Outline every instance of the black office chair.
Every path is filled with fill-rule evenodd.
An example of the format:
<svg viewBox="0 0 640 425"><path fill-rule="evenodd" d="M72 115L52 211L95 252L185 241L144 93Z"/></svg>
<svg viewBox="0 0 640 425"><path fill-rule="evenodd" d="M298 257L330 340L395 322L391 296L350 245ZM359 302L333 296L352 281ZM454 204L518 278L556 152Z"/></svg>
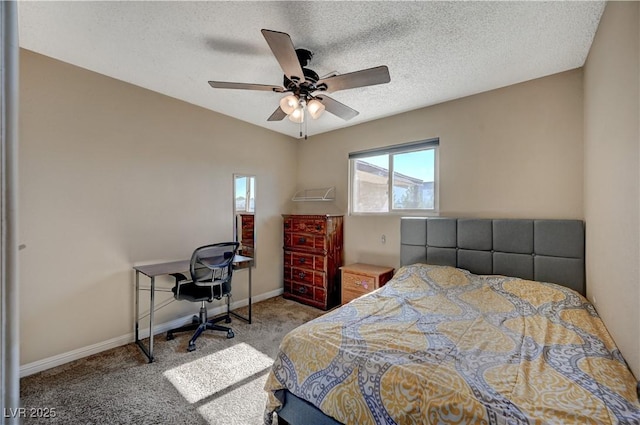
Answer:
<svg viewBox="0 0 640 425"><path fill-rule="evenodd" d="M225 296L230 298L231 292L231 282L233 270L233 260L239 245L237 242L225 242L199 247L193 252L190 264L190 271L191 279L180 273L173 274L176 280L176 284L172 289L177 300L187 300L193 302L201 302L199 316L194 315L192 324L168 331L165 339L172 340L175 332L196 330L190 341L187 350L195 351L195 342L202 332L207 329L223 331L227 332L226 338L234 338L234 333L230 328L216 324L223 320L227 323L231 322L228 307L226 314L213 319L208 320L205 302L211 302L215 299L221 299Z"/></svg>

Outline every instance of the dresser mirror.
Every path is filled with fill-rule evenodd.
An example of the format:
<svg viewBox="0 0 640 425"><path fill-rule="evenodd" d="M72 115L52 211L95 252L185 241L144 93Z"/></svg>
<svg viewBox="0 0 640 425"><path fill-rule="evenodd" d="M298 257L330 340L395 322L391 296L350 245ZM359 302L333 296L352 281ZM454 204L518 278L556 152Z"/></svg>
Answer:
<svg viewBox="0 0 640 425"><path fill-rule="evenodd" d="M233 203L234 209L233 215L234 219L234 237L235 241L240 242L239 254L249 257L254 258L253 263L255 267L255 185L256 179L255 175L239 174L233 174L234 185L233 189L234 197Z"/></svg>

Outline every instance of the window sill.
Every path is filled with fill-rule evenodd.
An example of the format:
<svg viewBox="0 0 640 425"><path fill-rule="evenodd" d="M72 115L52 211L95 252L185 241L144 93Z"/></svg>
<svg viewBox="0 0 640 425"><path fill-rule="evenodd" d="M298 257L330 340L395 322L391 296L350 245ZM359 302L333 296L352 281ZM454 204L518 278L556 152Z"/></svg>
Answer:
<svg viewBox="0 0 640 425"><path fill-rule="evenodd" d="M436 217L440 216L439 211L435 211L431 210L427 211L423 210L401 210L403 211L379 212L349 212L348 215L351 216L370 216L368 217L377 216L383 217L386 216L393 216L416 217Z"/></svg>

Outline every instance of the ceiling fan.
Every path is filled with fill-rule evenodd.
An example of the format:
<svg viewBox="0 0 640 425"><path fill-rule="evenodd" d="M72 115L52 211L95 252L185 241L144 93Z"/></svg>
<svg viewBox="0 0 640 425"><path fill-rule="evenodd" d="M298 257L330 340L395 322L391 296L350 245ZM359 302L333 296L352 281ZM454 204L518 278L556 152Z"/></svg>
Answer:
<svg viewBox="0 0 640 425"><path fill-rule="evenodd" d="M324 110L345 120L349 120L357 116L359 112L333 99L325 94L347 89L381 84L390 82L390 77L387 66L380 66L344 74L333 73L321 79L317 73L306 67L313 56L311 51L304 49L295 49L290 36L282 32L263 29L261 31L269 46L284 72L283 86L278 86L259 84L213 81L209 81L210 87L222 89L235 89L269 91L280 93L291 93L280 100L280 106L269 116L268 121L279 121L288 116L292 122L303 123L306 109L313 119L317 119Z"/></svg>

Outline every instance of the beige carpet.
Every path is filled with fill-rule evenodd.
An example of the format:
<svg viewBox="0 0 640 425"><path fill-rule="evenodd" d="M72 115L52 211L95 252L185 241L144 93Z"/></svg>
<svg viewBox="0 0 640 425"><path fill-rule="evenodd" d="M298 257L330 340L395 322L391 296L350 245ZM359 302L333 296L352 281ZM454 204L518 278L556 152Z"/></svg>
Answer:
<svg viewBox="0 0 640 425"><path fill-rule="evenodd" d="M197 350L190 353L185 350L192 333L178 333L173 341L165 341L165 334L157 335L154 340L155 362L149 365L138 347L133 343L32 375L21 380L21 405L26 408L55 409L55 418L25 418L23 424L188 424L261 425L266 397L263 386L279 344L284 335L294 328L322 314L320 310L277 297L253 305L253 321L251 325L235 318L230 325L235 333L235 338L227 340L224 332L206 331L197 341Z"/></svg>

